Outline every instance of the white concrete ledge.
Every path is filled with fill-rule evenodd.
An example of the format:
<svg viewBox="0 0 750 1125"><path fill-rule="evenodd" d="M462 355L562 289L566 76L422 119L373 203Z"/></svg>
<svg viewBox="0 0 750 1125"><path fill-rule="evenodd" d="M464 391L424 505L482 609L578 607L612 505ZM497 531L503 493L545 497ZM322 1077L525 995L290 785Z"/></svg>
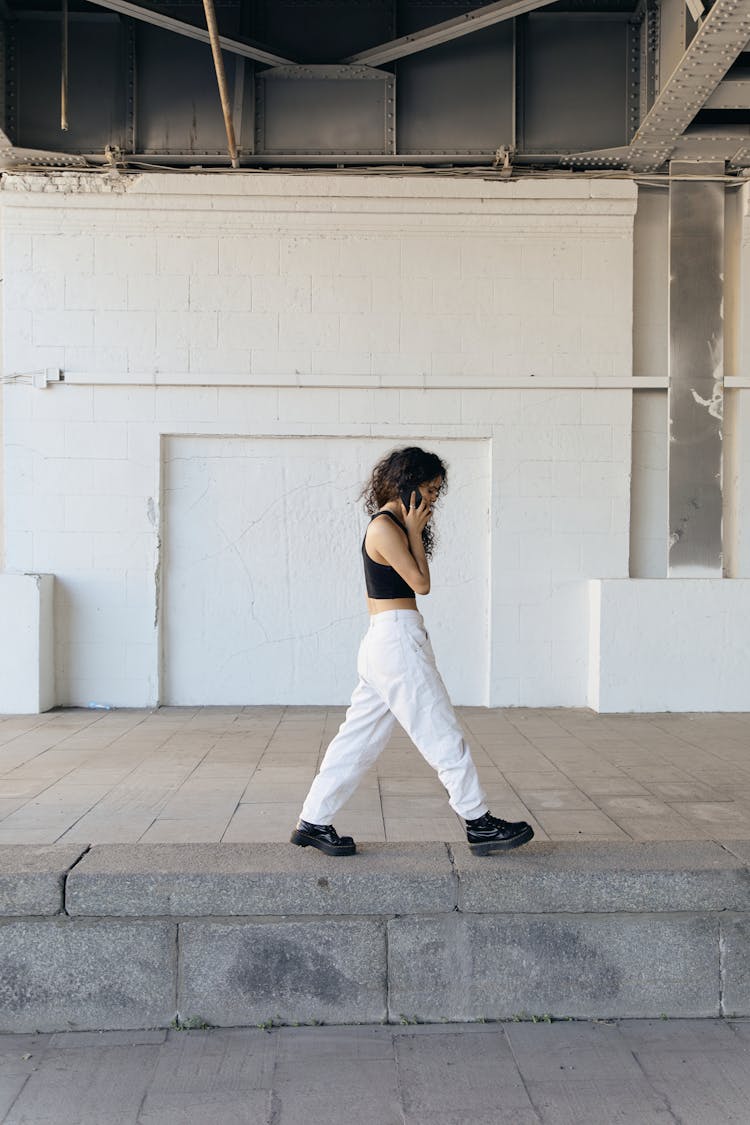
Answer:
<svg viewBox="0 0 750 1125"><path fill-rule="evenodd" d="M598 712L659 712L750 711L750 636L747 625L750 615L750 579L669 578L592 580L590 584L589 705Z"/></svg>
<svg viewBox="0 0 750 1125"><path fill-rule="evenodd" d="M46 711L55 705L54 640L53 606L54 584L53 575L2 573L0 579L0 714L26 714Z"/></svg>

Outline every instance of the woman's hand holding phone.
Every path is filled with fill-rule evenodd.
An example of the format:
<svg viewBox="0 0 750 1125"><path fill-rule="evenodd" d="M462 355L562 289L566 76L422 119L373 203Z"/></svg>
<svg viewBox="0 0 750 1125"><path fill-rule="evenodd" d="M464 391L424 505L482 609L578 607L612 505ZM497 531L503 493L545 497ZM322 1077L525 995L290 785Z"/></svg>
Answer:
<svg viewBox="0 0 750 1125"><path fill-rule="evenodd" d="M422 495L418 488L402 491L401 500L404 511L404 520L408 531L414 531L421 539L421 533L432 513L430 501Z"/></svg>

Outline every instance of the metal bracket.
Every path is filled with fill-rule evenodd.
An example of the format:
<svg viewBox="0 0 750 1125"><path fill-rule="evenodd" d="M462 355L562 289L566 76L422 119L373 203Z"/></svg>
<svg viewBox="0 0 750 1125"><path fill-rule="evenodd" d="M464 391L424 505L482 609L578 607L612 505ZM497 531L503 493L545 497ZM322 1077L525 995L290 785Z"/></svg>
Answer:
<svg viewBox="0 0 750 1125"><path fill-rule="evenodd" d="M64 377L63 373L60 369L49 367L40 372L32 372L32 385L38 389L45 389L50 383L57 382L64 382Z"/></svg>

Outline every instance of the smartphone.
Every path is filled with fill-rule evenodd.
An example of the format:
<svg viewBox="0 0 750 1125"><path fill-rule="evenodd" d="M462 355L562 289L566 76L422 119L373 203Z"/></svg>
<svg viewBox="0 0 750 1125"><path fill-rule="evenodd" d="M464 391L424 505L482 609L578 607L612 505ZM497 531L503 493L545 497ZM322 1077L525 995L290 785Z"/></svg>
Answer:
<svg viewBox="0 0 750 1125"><path fill-rule="evenodd" d="M409 510L411 501L411 494L416 493L415 499L416 503L416 507L419 507L422 501L421 494L417 485L411 484L412 485L402 486L400 494L401 499L407 511Z"/></svg>

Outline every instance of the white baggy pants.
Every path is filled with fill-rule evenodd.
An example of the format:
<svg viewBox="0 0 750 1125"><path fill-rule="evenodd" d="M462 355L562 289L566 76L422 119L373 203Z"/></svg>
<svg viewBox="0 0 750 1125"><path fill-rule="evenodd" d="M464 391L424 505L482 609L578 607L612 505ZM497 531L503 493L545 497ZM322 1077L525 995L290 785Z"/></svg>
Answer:
<svg viewBox="0 0 750 1125"><path fill-rule="evenodd" d="M368 632L360 644L357 667L359 679L344 721L327 750L300 814L302 819L315 824L327 824L355 790L363 774L378 758L398 721L447 789L451 808L464 819L476 819L489 809L471 754L438 669L421 614L415 610L391 610L372 615Z"/></svg>

